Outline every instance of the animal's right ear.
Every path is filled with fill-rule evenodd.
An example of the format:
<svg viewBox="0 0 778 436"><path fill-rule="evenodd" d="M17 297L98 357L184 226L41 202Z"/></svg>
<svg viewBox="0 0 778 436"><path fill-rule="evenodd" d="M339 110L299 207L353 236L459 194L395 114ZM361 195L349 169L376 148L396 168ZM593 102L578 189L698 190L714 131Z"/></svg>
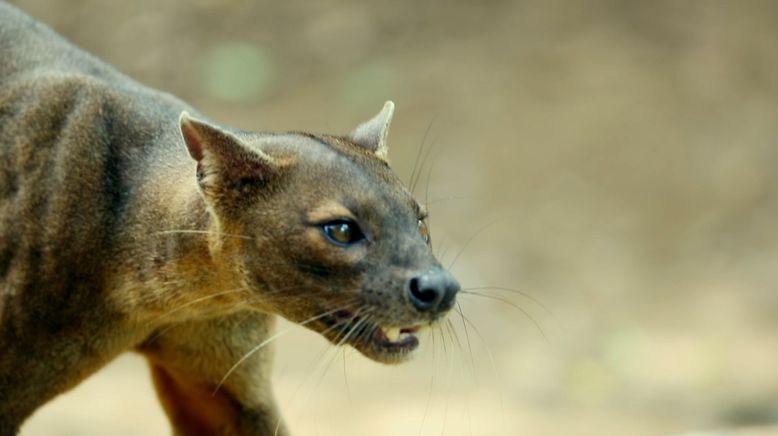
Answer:
<svg viewBox="0 0 778 436"><path fill-rule="evenodd" d="M234 134L214 124L191 117L185 110L180 116L179 121L180 130L189 154L197 163L197 176L201 189L206 193L214 193L236 187L241 187L247 184L266 182L280 173L283 163L278 161L259 150L251 147Z"/></svg>
<svg viewBox="0 0 778 436"><path fill-rule="evenodd" d="M390 123L391 123L395 107L393 101L387 101L380 112L370 120L359 125L348 137L355 143L362 146L371 151L378 157L385 160L387 159L388 151L387 139Z"/></svg>

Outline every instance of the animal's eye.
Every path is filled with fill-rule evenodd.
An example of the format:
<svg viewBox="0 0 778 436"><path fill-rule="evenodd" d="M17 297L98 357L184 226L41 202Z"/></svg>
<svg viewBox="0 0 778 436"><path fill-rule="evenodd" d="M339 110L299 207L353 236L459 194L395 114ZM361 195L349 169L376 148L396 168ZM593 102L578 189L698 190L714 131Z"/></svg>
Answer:
<svg viewBox="0 0 778 436"><path fill-rule="evenodd" d="M335 220L324 224L321 226L322 230L328 239L334 244L344 246L350 245L358 242L364 239L365 237L358 225L355 222L347 220Z"/></svg>
<svg viewBox="0 0 778 436"><path fill-rule="evenodd" d="M431 240L430 236L429 229L426 223L423 219L419 219L418 224L419 230L424 240L427 244L429 244Z"/></svg>

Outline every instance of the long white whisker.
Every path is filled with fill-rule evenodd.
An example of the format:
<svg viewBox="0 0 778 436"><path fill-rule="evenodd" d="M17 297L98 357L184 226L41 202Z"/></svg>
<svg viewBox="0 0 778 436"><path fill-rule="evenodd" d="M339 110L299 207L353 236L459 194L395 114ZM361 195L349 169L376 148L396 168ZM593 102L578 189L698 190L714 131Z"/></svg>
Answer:
<svg viewBox="0 0 778 436"><path fill-rule="evenodd" d="M237 293L246 291L249 289L246 287L241 287L239 288L232 289L225 291L219 292L202 297L194 299L167 312L159 316L158 319L163 319L186 308L198 303L204 301L224 295L233 293Z"/></svg>
<svg viewBox="0 0 778 436"><path fill-rule="evenodd" d="M457 261L464 252L468 247L473 240L480 234L498 222L504 219L503 217L498 217L489 222L482 226L471 235L457 254L447 267L448 270L451 270Z"/></svg>
<svg viewBox="0 0 778 436"><path fill-rule="evenodd" d="M449 365L446 383L446 399L444 405L443 424L441 432L441 436L445 436L445 433L447 421L452 388L451 386L451 382L453 374L454 364L454 354L449 352ZM441 329L441 336L444 342L446 337L445 334L446 330ZM450 329L450 320L447 320L446 326ZM451 336L451 332L449 329L449 339ZM453 339L452 344L453 346Z"/></svg>
<svg viewBox="0 0 778 436"><path fill-rule="evenodd" d="M435 339L434 330L430 329L429 333L432 343L432 364L429 391L426 402L424 412L420 426L419 430L418 435L422 434L423 430L430 407L433 393L434 389L435 373L436 365L436 346Z"/></svg>
<svg viewBox="0 0 778 436"><path fill-rule="evenodd" d="M465 321L473 330L483 343L488 355L490 364L498 384L500 387L504 386L499 372L497 368L495 357L485 338L471 320L462 313L460 313ZM506 427L505 401L503 391L501 387L498 391L499 395L502 419L503 427Z"/></svg>
<svg viewBox="0 0 778 436"><path fill-rule="evenodd" d="M346 348L343 348L342 351L343 373L345 387L346 389L347 399L349 404L353 409L353 404L351 392L347 374L348 374L346 365L347 361L346 356Z"/></svg>
<svg viewBox="0 0 778 436"><path fill-rule="evenodd" d="M335 325L332 327L341 327L334 339L334 346L331 345L325 349L324 353L321 353L315 369L311 372L311 376L319 373L318 379L311 389L311 393L318 389L332 365L336 359L338 354L338 347L343 344L354 331L359 328L362 323L366 321L362 316L367 310L367 306L361 306L353 313L349 319L343 326ZM306 408L310 401L311 394L308 394L302 403L301 409ZM351 324L355 319L359 319L355 324ZM326 353L331 353L330 357Z"/></svg>
<svg viewBox="0 0 778 436"><path fill-rule="evenodd" d="M230 375L245 361L253 354L273 341L286 334L291 330L288 328L282 331L277 333L266 339L243 355L227 372L218 383L211 395L215 395ZM341 308L329 311L310 318L302 322L298 323L298 325L302 326L332 314L342 309Z"/></svg>
<svg viewBox="0 0 778 436"><path fill-rule="evenodd" d="M465 295L472 295L479 296L485 298L491 299L502 302L518 310L527 317L530 321L535 327L541 335L545 341L547 345L550 345L550 341L543 330L539 322L526 310L522 308L515 303L511 301L501 297L482 293L473 291L459 291Z"/></svg>
<svg viewBox="0 0 778 436"><path fill-rule="evenodd" d="M458 300L456 303L457 307L457 312L460 316L462 323L463 327L468 348L472 372L475 381L477 382L477 374L475 370L474 356L468 328L462 308Z"/></svg>
<svg viewBox="0 0 778 436"><path fill-rule="evenodd" d="M470 287L461 289L461 291L469 292L476 291L488 291L492 290L496 291L509 292L517 294L529 300L537 305L545 311L550 317L555 317L553 311L541 301L537 298L526 292L517 289L501 286L482 286L478 287Z"/></svg>

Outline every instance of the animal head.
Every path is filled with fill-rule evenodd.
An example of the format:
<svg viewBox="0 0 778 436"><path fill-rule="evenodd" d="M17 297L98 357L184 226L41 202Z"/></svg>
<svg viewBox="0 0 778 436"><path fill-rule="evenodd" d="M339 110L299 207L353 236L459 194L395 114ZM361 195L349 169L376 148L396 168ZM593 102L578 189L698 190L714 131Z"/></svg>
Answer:
<svg viewBox="0 0 778 436"><path fill-rule="evenodd" d="M391 169L387 161L387 134L395 106L388 101L381 112L346 136L293 133L279 134L232 131L182 113L179 126L190 155L197 163L196 175L200 191L210 212L213 231L212 256L232 266L252 295L249 303L259 310L275 313L318 332L336 344L349 344L373 360L389 363L405 360L418 346L418 330L438 321L452 308L460 285L432 254L425 212Z"/></svg>

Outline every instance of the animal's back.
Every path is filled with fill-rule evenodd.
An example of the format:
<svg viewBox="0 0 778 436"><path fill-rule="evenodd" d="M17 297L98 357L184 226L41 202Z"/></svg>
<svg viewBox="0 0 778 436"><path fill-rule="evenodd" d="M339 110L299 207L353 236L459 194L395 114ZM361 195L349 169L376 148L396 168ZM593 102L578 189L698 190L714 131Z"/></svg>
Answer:
<svg viewBox="0 0 778 436"><path fill-rule="evenodd" d="M8 4L0 2L0 99L0 351L0 375L15 373L14 369L29 364L32 353L20 344L29 343L42 348L41 358L56 351L56 345L37 338L57 338L58 330L106 323L104 286L117 254L117 238L127 237L123 230L150 171L175 155L175 122L183 104L169 96L145 88L73 46L50 30ZM7 386L15 380L0 380L0 386ZM94 319L96 313L104 314L101 319ZM101 339L95 335L95 348Z"/></svg>

